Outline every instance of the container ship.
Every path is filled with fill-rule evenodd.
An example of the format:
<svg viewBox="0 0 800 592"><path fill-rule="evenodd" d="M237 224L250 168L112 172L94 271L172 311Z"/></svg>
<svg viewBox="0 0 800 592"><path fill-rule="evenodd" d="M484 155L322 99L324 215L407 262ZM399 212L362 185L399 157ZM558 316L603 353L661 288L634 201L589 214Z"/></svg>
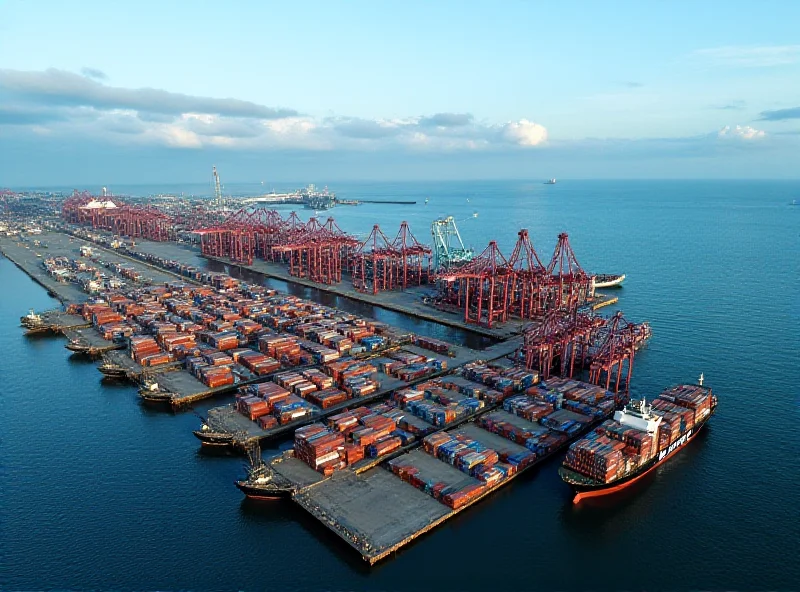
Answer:
<svg viewBox="0 0 800 592"><path fill-rule="evenodd" d="M574 504L586 498L610 494L621 490L633 483L682 450L700 431L716 410L717 400L710 388L702 387L702 374L697 385L682 384L664 391L649 404L645 399L631 401L623 410L615 412L613 420L607 420L586 437L571 445L559 473L564 481L571 485L575 491Z"/></svg>

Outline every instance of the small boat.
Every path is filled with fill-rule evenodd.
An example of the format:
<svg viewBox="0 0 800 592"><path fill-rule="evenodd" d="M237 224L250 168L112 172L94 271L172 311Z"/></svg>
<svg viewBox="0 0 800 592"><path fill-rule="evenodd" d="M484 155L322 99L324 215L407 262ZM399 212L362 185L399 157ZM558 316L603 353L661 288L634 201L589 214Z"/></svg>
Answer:
<svg viewBox="0 0 800 592"><path fill-rule="evenodd" d="M598 274L593 277L594 288L608 288L620 286L627 276L624 274Z"/></svg>
<svg viewBox="0 0 800 592"><path fill-rule="evenodd" d="M146 403L171 403L173 394L169 392L159 390L157 386L158 385L146 383L143 387L139 389L139 395Z"/></svg>
<svg viewBox="0 0 800 592"><path fill-rule="evenodd" d="M552 178L550 179L543 184L549 185L553 185L556 184L556 178Z"/></svg>
<svg viewBox="0 0 800 592"><path fill-rule="evenodd" d="M98 366L98 370L107 377L112 378L119 379L123 379L127 377L127 373L125 369L118 365L114 363L104 360L102 364Z"/></svg>
<svg viewBox="0 0 800 592"><path fill-rule="evenodd" d="M233 442L233 434L228 432L222 432L215 430L206 423L203 423L200 430L193 431L193 434L201 441L201 445L215 447L230 446Z"/></svg>

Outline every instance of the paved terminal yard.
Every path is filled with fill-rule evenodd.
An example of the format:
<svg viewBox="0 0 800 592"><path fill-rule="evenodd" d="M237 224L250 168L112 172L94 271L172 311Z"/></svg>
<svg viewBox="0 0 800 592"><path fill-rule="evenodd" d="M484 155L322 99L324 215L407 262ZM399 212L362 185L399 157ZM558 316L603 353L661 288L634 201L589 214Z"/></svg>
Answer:
<svg viewBox="0 0 800 592"><path fill-rule="evenodd" d="M72 351L88 353L92 355L100 354L114 350L118 350L125 349L126 345L123 343L105 340L93 327L72 329L66 329L61 331L68 340L66 347Z"/></svg>
<svg viewBox="0 0 800 592"><path fill-rule="evenodd" d="M121 263L131 266L142 275L142 284L175 281L179 276L157 269L98 246L93 243L58 232L44 232L34 237L26 237L23 242L19 237L0 237L0 248L5 256L41 285L65 304L85 302L90 296L76 283L66 283L57 281L47 273L43 266L43 260L48 257L64 256L84 262L97 268L110 276L117 276L112 271L86 257L80 255L80 246L89 246L100 261L107 263ZM33 240L37 240L45 246L34 247ZM127 286L136 284L122 278Z"/></svg>
<svg viewBox="0 0 800 592"><path fill-rule="evenodd" d="M78 285L71 283L63 283L57 281L47 273L42 264L43 259L49 256L70 255L79 256L78 247L72 248L67 236L60 233L44 233L35 239L47 244L48 248L34 247L32 238L27 238L24 242L18 237L0 237L0 249L6 257L14 263L36 282L46 289L49 293L63 303L78 303L83 302L89 297Z"/></svg>
<svg viewBox="0 0 800 592"><path fill-rule="evenodd" d="M373 563L442 522L452 511L426 494L403 482L383 468L377 467L359 475L346 471L336 473L329 479L309 487L294 496L295 501L359 552L368 562ZM446 469L453 468L432 458Z"/></svg>
<svg viewBox="0 0 800 592"><path fill-rule="evenodd" d="M370 564L375 563L484 496L455 510L399 478L386 468L387 460L399 456L413 463L427 479L458 488L479 483L477 479L419 449L416 442L382 458L366 458L349 469L336 472L327 478L290 454L271 461L270 467L275 483L293 488L293 499L359 552ZM264 430L229 406L209 410L209 423L216 429L234 434L240 445L289 433L299 426L320 420L349 408L384 399L395 390L427 380L430 376L406 382L382 373L377 376L381 386L376 393L346 401L271 430ZM157 384L157 390L171 395L171 402L190 402L221 392L229 392L244 384L269 380L269 376L240 376L236 384L210 389L186 370L149 371L131 360L121 351L105 353L105 360L121 367L129 374ZM451 346L451 355L436 354L412 345L400 346L405 351L439 358L448 368L433 376L446 375L455 368L477 359L501 359L521 346L521 338L515 337L480 351L457 345ZM64 302L83 302L87 297L75 285L59 284L48 277L41 265L41 259L18 244L12 244L9 249L26 272L39 277L42 285L57 292ZM442 313L422 305L419 295L386 293L377 298L348 289L328 291L380 306L391 300L416 302L410 307L398 304L386 307L413 316L441 322ZM174 281L177 276L92 245L95 257L109 263L123 262L142 272L142 283ZM482 430L468 416L444 429L475 437L488 445L512 451L525 448ZM51 252L79 259L79 247L86 242L62 234L47 233L40 240L47 241ZM66 330L68 337L92 348L117 347L114 343L102 339L94 328ZM192 263L192 251L181 246L150 243L146 246L162 256ZM287 273L265 273L289 282L305 284ZM476 327L459 322L447 322L451 325L473 331ZM421 428L425 421L414 418ZM506 330L505 336L511 335L514 330Z"/></svg>
<svg viewBox="0 0 800 592"><path fill-rule="evenodd" d="M281 484L301 488L305 488L323 481L326 479L322 474L312 468L304 462L290 455L284 455L278 457L270 462L270 467L273 474Z"/></svg>

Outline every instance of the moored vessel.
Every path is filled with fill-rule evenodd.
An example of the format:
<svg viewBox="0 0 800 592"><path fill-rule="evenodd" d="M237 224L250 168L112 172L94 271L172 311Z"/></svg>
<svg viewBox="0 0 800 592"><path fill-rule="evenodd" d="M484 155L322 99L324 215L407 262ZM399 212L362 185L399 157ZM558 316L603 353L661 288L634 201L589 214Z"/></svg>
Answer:
<svg viewBox="0 0 800 592"><path fill-rule="evenodd" d="M613 420L608 420L586 437L571 445L559 473L564 481L571 485L575 491L574 504L586 498L610 494L621 490L633 483L682 450L702 429L716 410L717 400L711 389L702 386L703 378L702 374L697 385L684 384L665 390L649 404L645 399L633 399L623 410L615 412Z"/></svg>
<svg viewBox="0 0 800 592"><path fill-rule="evenodd" d="M200 430L193 431L193 433L201 442L201 446L220 447L226 447L231 445L234 440L232 433L215 430L205 422L202 425Z"/></svg>
<svg viewBox="0 0 800 592"><path fill-rule="evenodd" d="M608 288L620 286L627 276L624 274L598 274L593 277L593 284L594 288Z"/></svg>
<svg viewBox="0 0 800 592"><path fill-rule="evenodd" d="M118 365L106 360L105 360L98 366L98 370L105 376L111 378L120 379L127 378L127 373L125 369Z"/></svg>
<svg viewBox="0 0 800 592"><path fill-rule="evenodd" d="M163 391L146 382L139 390L139 395L145 402L152 403L171 403L172 401L173 393L167 391Z"/></svg>
<svg viewBox="0 0 800 592"><path fill-rule="evenodd" d="M292 488L276 483L274 475L262 459L259 445L253 445L247 449L250 465L246 479L236 481L234 485L250 499L265 500L277 500L291 497Z"/></svg>

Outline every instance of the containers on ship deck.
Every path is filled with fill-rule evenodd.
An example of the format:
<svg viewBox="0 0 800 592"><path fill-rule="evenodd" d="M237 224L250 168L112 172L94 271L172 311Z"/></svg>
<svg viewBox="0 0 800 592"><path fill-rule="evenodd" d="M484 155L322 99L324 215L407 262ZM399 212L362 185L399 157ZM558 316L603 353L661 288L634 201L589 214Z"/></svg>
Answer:
<svg viewBox="0 0 800 592"><path fill-rule="evenodd" d="M565 466L577 472L600 482L606 483L614 479L623 466L623 451L626 446L624 442L612 439L597 432L593 432L586 437L572 444L569 448L564 462Z"/></svg>

